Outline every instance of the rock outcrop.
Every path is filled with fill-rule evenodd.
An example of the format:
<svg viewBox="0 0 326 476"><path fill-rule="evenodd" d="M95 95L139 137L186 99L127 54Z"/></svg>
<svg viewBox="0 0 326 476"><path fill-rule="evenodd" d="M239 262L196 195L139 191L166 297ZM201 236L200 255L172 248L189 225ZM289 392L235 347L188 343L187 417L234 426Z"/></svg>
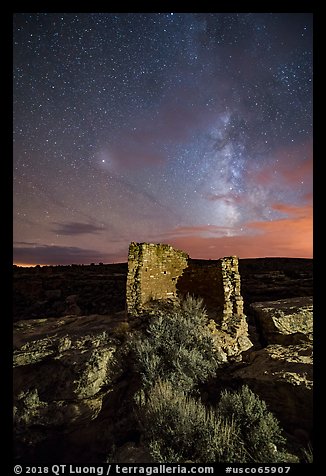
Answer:
<svg viewBox="0 0 326 476"><path fill-rule="evenodd" d="M243 358L245 363L235 368L225 378L229 381L237 381L243 384L248 384L253 391L266 401L270 409L280 420L283 426L293 435L301 435L300 439L306 445L312 437L313 388L313 351L312 347L313 331L313 302L311 297L300 297L290 299L253 303L250 307L253 312L258 329L265 344L263 348L248 352Z"/></svg>
<svg viewBox="0 0 326 476"><path fill-rule="evenodd" d="M101 411L103 399L112 391L114 380L118 374L114 357L118 342L113 336L117 321L110 321L109 316L90 316L82 317L68 316L60 319L46 319L19 321L14 326L14 376L14 422L17 444L23 447L32 447L49 438L58 430L62 434L82 428L96 418Z"/></svg>
<svg viewBox="0 0 326 476"><path fill-rule="evenodd" d="M284 345L295 344L307 341L312 341L313 329L313 297L299 297L295 298L273 301L252 303L251 307L257 323L263 337L267 344L276 343Z"/></svg>
<svg viewBox="0 0 326 476"><path fill-rule="evenodd" d="M307 440L311 437L313 404L312 392L313 386L313 360L312 347L308 342L298 345L283 346L278 344L272 344L262 349L252 352L248 356L248 361L246 365L232 372L229 378L238 380L249 385L252 390L265 400L271 410L280 420L285 428L292 433L303 430L307 436Z"/></svg>

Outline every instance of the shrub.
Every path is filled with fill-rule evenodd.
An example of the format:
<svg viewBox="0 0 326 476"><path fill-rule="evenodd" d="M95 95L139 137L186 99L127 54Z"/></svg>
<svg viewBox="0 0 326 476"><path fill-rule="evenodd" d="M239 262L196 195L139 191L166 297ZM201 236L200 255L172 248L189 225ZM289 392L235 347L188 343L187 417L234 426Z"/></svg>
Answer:
<svg viewBox="0 0 326 476"><path fill-rule="evenodd" d="M188 296L180 305L162 304L155 307L148 316L147 326L143 333L132 339L131 346L134 356L135 366L140 375L143 388L147 391L153 386L158 379L169 380L174 387L186 391L193 389L197 383L204 381L214 374L219 364L214 348L212 335L207 327L208 319L201 301Z"/></svg>
<svg viewBox="0 0 326 476"><path fill-rule="evenodd" d="M221 363L214 350L213 336L207 326L208 320L202 301L189 297L178 305L159 304L146 317L144 330L131 339L130 347L132 351L133 361L141 379L142 389L136 397L138 404L136 411L143 439L156 463L181 462L204 463L212 462L243 463L249 462L264 463L287 462L288 455L283 449L285 442L277 420L268 410L265 403L246 386L235 392L224 391L215 409L208 409L192 395L196 389L196 385L214 375Z"/></svg>
<svg viewBox="0 0 326 476"><path fill-rule="evenodd" d="M306 463L313 463L313 450L311 445L309 444L307 448L305 448L302 450L303 458L303 462Z"/></svg>
<svg viewBox="0 0 326 476"><path fill-rule="evenodd" d="M281 432L278 421L266 407L266 403L251 391L247 386L243 386L239 391L233 392L224 391L217 406L217 410L221 417L228 418L233 418L234 422L239 430L241 438L246 449L246 461L251 462L263 463L274 462L282 462L283 458L282 448L285 444L285 440Z"/></svg>
<svg viewBox="0 0 326 476"><path fill-rule="evenodd" d="M143 430L143 438L148 447L155 462L167 463L176 462L234 462L239 461L239 456L242 448L237 429L232 421L218 417L214 411L208 409L198 400L173 387L170 381L159 381L151 389L146 400L141 403L138 412L138 417Z"/></svg>
<svg viewBox="0 0 326 476"><path fill-rule="evenodd" d="M130 326L128 322L124 321L121 321L116 327L112 329L112 332L111 332L113 336L119 339L123 339L127 338L130 331Z"/></svg>
<svg viewBox="0 0 326 476"><path fill-rule="evenodd" d="M298 458L284 451L283 446L285 442L276 419L267 409L265 403L245 386L238 392L224 392L216 409L206 408L200 401L179 389L174 389L170 381L158 381L156 385L151 388L146 399L139 398L137 415L142 429L143 441L148 447L155 462L166 463L172 462L181 463L187 462L196 463L222 462L233 463L265 463L298 462ZM309 454L307 461L312 461Z"/></svg>

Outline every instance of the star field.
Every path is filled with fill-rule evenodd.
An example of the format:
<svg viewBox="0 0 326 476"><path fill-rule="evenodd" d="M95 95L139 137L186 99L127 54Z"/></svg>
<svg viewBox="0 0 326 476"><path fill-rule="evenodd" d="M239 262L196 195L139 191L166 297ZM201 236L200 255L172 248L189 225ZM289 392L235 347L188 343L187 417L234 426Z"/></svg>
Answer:
<svg viewBox="0 0 326 476"><path fill-rule="evenodd" d="M14 262L18 264L59 264L126 261L129 241L165 242L182 249L195 258L216 258L229 255L244 257L273 256L312 256L312 13L172 13L18 13L14 15L13 37L14 85Z"/></svg>

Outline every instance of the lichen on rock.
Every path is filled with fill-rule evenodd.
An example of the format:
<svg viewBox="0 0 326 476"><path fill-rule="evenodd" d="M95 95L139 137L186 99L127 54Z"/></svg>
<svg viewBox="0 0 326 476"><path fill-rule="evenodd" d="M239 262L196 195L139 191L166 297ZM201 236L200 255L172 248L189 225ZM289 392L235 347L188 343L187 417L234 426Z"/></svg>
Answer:
<svg viewBox="0 0 326 476"><path fill-rule="evenodd" d="M312 341L313 337L313 301L312 297L301 297L274 301L259 302L250 304L259 327L264 338L268 344L278 343L283 345L296 344L303 342Z"/></svg>

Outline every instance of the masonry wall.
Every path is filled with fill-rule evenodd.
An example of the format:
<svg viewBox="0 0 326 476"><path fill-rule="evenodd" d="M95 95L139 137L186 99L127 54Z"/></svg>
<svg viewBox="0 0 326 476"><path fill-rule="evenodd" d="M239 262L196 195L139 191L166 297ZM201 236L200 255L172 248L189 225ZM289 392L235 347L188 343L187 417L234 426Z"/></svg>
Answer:
<svg viewBox="0 0 326 476"><path fill-rule="evenodd" d="M243 316L243 299L241 295L240 284L240 276L238 268L238 258L234 256L230 257L226 257L219 260L221 273L223 282L223 290L224 294L223 296L224 302L223 307L222 328L227 326L227 322L231 316Z"/></svg>
<svg viewBox="0 0 326 476"><path fill-rule="evenodd" d="M127 309L128 313L136 315L149 305L152 300L177 300L177 295L176 284L179 277L187 266L189 256L182 251L173 249L170 245L163 244L133 243L129 245L128 262L128 270L126 295Z"/></svg>
<svg viewBox="0 0 326 476"><path fill-rule="evenodd" d="M180 298L185 297L188 293L196 297L201 297L205 304L209 317L215 320L220 320L223 314L224 298L223 282L220 267L218 262L207 264L198 263L189 259L188 266L184 271L183 274L179 279L177 285L177 293Z"/></svg>
<svg viewBox="0 0 326 476"><path fill-rule="evenodd" d="M240 277L238 269L238 258L233 256L210 262L205 263L194 260L189 260L188 265L178 282L177 287L179 296L183 297L188 293L203 298L209 317L223 325L232 315L243 315L243 300L240 291Z"/></svg>
<svg viewBox="0 0 326 476"><path fill-rule="evenodd" d="M210 262L191 260L187 254L181 251L173 249L171 246L163 244L131 243L129 248L128 263L127 292L126 291L127 310L129 314L134 315L141 313L152 300L175 300L183 297L188 293L197 297L202 297L209 315L213 319L223 327L233 315L243 317L243 301L240 291L240 276L238 270L238 258L233 256Z"/></svg>

